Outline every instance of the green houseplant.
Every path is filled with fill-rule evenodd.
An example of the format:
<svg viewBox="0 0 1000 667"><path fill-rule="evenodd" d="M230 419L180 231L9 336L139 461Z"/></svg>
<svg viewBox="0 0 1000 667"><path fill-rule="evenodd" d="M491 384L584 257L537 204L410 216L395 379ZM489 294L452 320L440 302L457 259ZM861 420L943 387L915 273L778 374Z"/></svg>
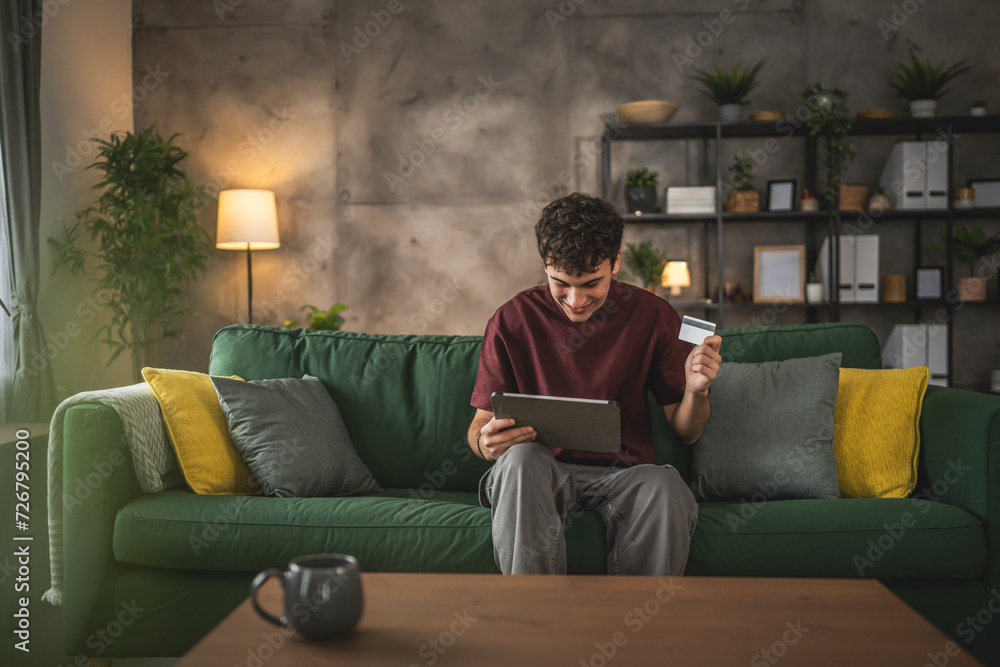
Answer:
<svg viewBox="0 0 1000 667"><path fill-rule="evenodd" d="M622 277L627 280L637 280L641 282L644 288L651 292L659 283L666 261L666 256L661 250L654 247L651 241L644 241L638 244L627 242L623 257L623 261L629 273Z"/></svg>
<svg viewBox="0 0 1000 667"><path fill-rule="evenodd" d="M309 311L306 316L307 320L307 328L311 330L340 331L345 320L339 313L349 308L347 304L337 303L327 310L323 310L312 305L307 304L299 308L300 312L308 309ZM297 320L286 320L283 325L286 328L293 328L299 326Z"/></svg>
<svg viewBox="0 0 1000 667"><path fill-rule="evenodd" d="M986 297L986 279L976 275L976 266L983 258L1000 253L1000 232L988 237L980 224L969 230L959 219L954 222L954 236L952 242L952 255L955 260L968 266L969 277L959 279L958 287L960 298L965 301L983 301ZM947 253L946 239L942 239L942 243L934 245L934 249L943 253Z"/></svg>
<svg viewBox="0 0 1000 667"><path fill-rule="evenodd" d="M825 89L821 83L817 82L811 84L800 92L799 97L806 105L808 109L806 124L811 137L821 136L824 140L820 148L820 157L825 169L826 179L826 187L825 198L830 208L839 219L836 203L843 175L847 167L855 155L853 142L846 138L852 124L852 118L848 104L849 93L839 88Z"/></svg>
<svg viewBox="0 0 1000 667"><path fill-rule="evenodd" d="M625 179L625 195L627 210L631 212L651 212L656 210L656 203L657 195L656 190L658 183L658 172L649 170L646 166L632 168L627 171Z"/></svg>
<svg viewBox="0 0 1000 667"><path fill-rule="evenodd" d="M754 187L752 179L756 171L756 163L747 153L739 152L734 155L734 162L728 168L731 177L725 188L727 192L726 207L729 212L757 212L759 208L759 196Z"/></svg>
<svg viewBox="0 0 1000 667"><path fill-rule="evenodd" d="M910 101L911 113L913 117L934 117L936 109L936 101L947 92L946 86L957 77L972 68L967 63L969 58L964 58L948 67L943 61L937 66L933 65L929 59L920 59L916 54L912 46L909 50L909 65L903 62L897 62L893 70L894 80L889 85L901 96Z"/></svg>
<svg viewBox="0 0 1000 667"><path fill-rule="evenodd" d="M981 99L976 99L971 103L970 108L970 115L977 116L984 116L987 114L987 110L988 106L986 101Z"/></svg>
<svg viewBox="0 0 1000 667"><path fill-rule="evenodd" d="M142 131L111 134L108 140L94 139L99 148L97 159L86 168L100 172L100 180L93 188L102 192L93 206L80 211L74 224L64 227L58 237L47 239L56 254L53 273L66 266L74 276L90 274L87 257L97 260L95 294L109 307L111 322L100 327L94 336L108 344L111 354L108 365L126 350L132 354L133 380L141 382L141 367L159 365L159 347L162 340L180 337L182 331L175 326L176 319L194 314L185 305L186 288L205 272L206 261L212 248L208 232L197 223L196 212L212 199L205 186L194 186L181 165L188 154L174 143L177 133L164 140L154 124ZM82 249L79 242L82 230L99 245L95 251Z"/></svg>
<svg viewBox="0 0 1000 667"><path fill-rule="evenodd" d="M711 72L694 68L695 74L689 76L705 86L701 91L720 107L720 120L728 122L741 120L742 106L749 103L747 95L761 84L756 78L767 59L762 59L751 67L743 67L743 61L741 58L731 70L725 70L718 66Z"/></svg>

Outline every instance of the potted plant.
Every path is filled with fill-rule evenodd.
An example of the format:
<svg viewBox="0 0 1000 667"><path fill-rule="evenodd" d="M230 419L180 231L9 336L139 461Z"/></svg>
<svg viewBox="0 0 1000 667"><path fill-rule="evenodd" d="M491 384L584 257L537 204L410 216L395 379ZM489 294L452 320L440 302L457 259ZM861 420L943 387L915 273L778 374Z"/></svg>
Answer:
<svg viewBox="0 0 1000 667"><path fill-rule="evenodd" d="M823 287L822 283L818 281L817 277L814 271L810 271L806 285L806 298L808 303L813 304L823 303Z"/></svg>
<svg viewBox="0 0 1000 667"><path fill-rule="evenodd" d="M141 368L159 365L159 346L163 340L182 336L174 321L192 313L185 305L186 288L205 272L206 261L212 248L208 232L197 223L196 212L212 199L205 186L194 187L180 164L188 154L174 143L177 133L164 140L154 124L142 131L112 134L108 140L93 139L100 149L96 161L87 167L101 173L94 189L102 191L95 204L79 212L75 224L63 228L58 237L47 239L56 252L53 273L67 265L74 277L90 273L86 265L88 256L98 261L95 294L100 294L110 313L110 322L100 327L93 338L106 342L111 350L108 366L123 352L131 351L134 382L142 382ZM84 229L98 245L97 251L82 250L79 245L79 235Z"/></svg>
<svg viewBox="0 0 1000 667"><path fill-rule="evenodd" d="M307 316L307 326L308 330L340 331L345 319L339 313L349 308L347 304L337 303L329 309L325 311L309 304L307 304L299 308L299 312L309 309ZM300 326L296 320L286 320L283 324L283 328L294 328Z"/></svg>
<svg viewBox="0 0 1000 667"><path fill-rule="evenodd" d="M653 292L655 287L659 284L662 272L666 262L666 256L660 249L654 248L651 241L644 241L639 244L627 243L623 256L623 261L629 272L622 277L627 280L638 280L646 290Z"/></svg>
<svg viewBox="0 0 1000 667"><path fill-rule="evenodd" d="M810 137L822 136L825 140L820 148L820 155L826 174L826 187L825 198L830 208L838 217L836 202L842 177L848 165L855 155L853 144L847 137L852 125L852 119L848 103L849 93L839 88L825 89L821 83L816 82L808 86L800 92L799 97L807 106L808 114L806 121Z"/></svg>
<svg viewBox="0 0 1000 667"><path fill-rule="evenodd" d="M987 113L987 102L983 100L976 100L971 103L970 109L970 115L975 116L985 116Z"/></svg>
<svg viewBox="0 0 1000 667"><path fill-rule="evenodd" d="M946 69L944 61L936 66L932 65L929 59L921 60L911 46L909 50L909 67L903 62L897 63L893 71L896 80L890 84L900 96L910 100L911 113L913 117L934 117L936 110L937 100L947 92L947 86L953 79L972 68L967 63L968 57L956 62Z"/></svg>
<svg viewBox="0 0 1000 667"><path fill-rule="evenodd" d="M892 203L888 192L884 188L876 187L872 192L868 200L867 207L869 211L882 211L892 209Z"/></svg>
<svg viewBox="0 0 1000 667"><path fill-rule="evenodd" d="M757 212L759 208L759 195L755 190L752 182L752 178L756 170L756 165L754 161L748 154L740 152L735 154L733 164L728 167L730 174L730 179L726 186L727 196L726 207L729 212Z"/></svg>
<svg viewBox="0 0 1000 667"><path fill-rule="evenodd" d="M761 84L755 79L767 59L762 59L753 66L745 69L741 58L732 69L728 71L716 66L713 73L695 68L695 74L689 76L701 83L705 87L700 91L719 105L720 112L720 120L725 122L741 121L742 113L742 106L749 103L747 95Z"/></svg>
<svg viewBox="0 0 1000 667"><path fill-rule="evenodd" d="M819 204L817 199L810 193L808 189L804 189L802 198L800 201L800 210L805 211L819 211Z"/></svg>
<svg viewBox="0 0 1000 667"><path fill-rule="evenodd" d="M656 190L658 183L658 173L643 167L628 169L625 180L625 195L627 210L631 212L651 212L656 210Z"/></svg>
<svg viewBox="0 0 1000 667"><path fill-rule="evenodd" d="M955 220L954 235L952 246L953 257L958 261L966 264L969 270L969 277L959 279L958 289L960 298L964 301L984 301L986 297L986 279L976 276L976 266L982 258L993 255L1000 252L1000 232L987 238L981 224L970 230L960 221ZM947 252L947 246L943 243L933 247L940 252Z"/></svg>

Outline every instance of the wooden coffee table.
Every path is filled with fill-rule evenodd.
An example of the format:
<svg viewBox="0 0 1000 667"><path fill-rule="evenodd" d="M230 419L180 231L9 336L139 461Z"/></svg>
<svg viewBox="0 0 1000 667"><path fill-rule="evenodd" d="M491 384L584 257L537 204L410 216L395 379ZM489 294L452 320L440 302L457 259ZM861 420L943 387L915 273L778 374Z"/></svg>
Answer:
<svg viewBox="0 0 1000 667"><path fill-rule="evenodd" d="M447 574L363 573L366 609L352 636L336 642L309 643L262 620L246 600L177 664L181 667L247 665L310 667L331 665L417 667L434 665L523 667L529 665L591 667L667 664L688 666L755 665L864 666L947 664L951 667L980 664L875 580L693 577L520 576ZM264 607L277 615L281 602L281 587L272 579L260 593Z"/></svg>

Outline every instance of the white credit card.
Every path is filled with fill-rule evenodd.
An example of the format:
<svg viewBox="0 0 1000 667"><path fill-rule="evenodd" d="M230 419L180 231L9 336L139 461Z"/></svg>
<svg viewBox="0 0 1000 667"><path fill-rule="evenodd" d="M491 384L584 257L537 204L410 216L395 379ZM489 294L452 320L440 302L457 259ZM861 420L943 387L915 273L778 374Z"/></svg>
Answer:
<svg viewBox="0 0 1000 667"><path fill-rule="evenodd" d="M710 322L687 316L683 316L682 323L679 334L679 339L697 345L702 344L707 337L714 334L716 327L715 323Z"/></svg>

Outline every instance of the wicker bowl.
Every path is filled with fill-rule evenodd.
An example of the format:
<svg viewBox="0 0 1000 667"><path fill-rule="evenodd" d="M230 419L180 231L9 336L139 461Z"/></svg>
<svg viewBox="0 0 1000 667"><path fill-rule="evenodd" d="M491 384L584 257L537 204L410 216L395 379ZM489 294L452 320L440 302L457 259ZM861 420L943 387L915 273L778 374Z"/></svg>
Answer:
<svg viewBox="0 0 1000 667"><path fill-rule="evenodd" d="M735 213L750 213L759 211L759 196L757 192L752 190L737 190L730 193L727 197L726 204L727 211Z"/></svg>
<svg viewBox="0 0 1000 667"><path fill-rule="evenodd" d="M868 186L863 184L841 184L839 192L840 194L840 201L839 210L844 211L859 211L864 210L868 196Z"/></svg>
<svg viewBox="0 0 1000 667"><path fill-rule="evenodd" d="M895 112L891 109L881 108L873 109L857 112L856 117L859 118L891 118L895 116Z"/></svg>
<svg viewBox="0 0 1000 667"><path fill-rule="evenodd" d="M619 116L627 123L660 123L669 121L679 108L677 104L667 101L648 100L632 102L620 105L616 110Z"/></svg>
<svg viewBox="0 0 1000 667"><path fill-rule="evenodd" d="M754 121L778 121L786 119L786 114L781 111L766 110L764 111L760 111L754 112L749 115L749 120Z"/></svg>

